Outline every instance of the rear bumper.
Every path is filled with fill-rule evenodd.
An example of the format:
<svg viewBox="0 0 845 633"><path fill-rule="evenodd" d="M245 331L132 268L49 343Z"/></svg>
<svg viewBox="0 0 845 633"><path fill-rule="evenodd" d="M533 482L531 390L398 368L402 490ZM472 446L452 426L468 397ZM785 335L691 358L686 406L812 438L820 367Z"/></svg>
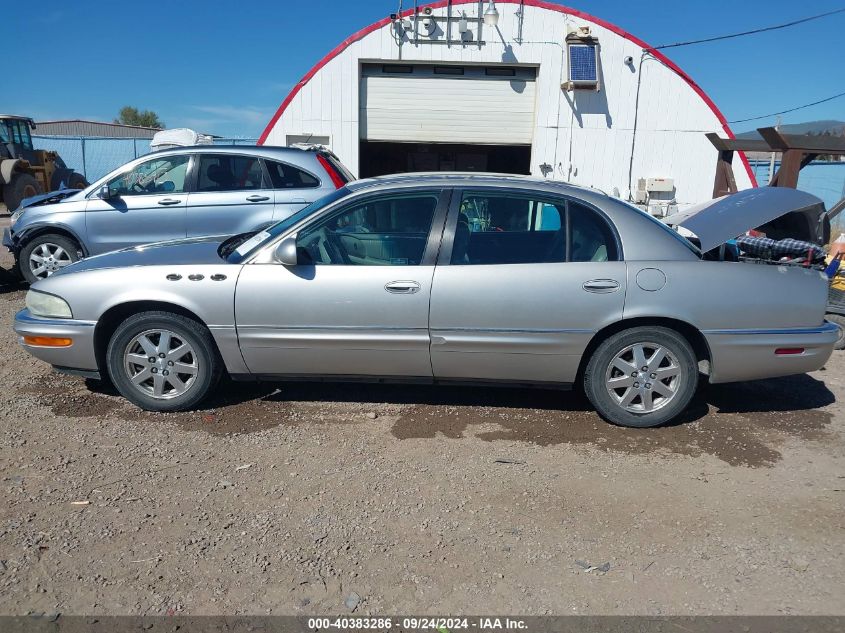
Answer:
<svg viewBox="0 0 845 633"><path fill-rule="evenodd" d="M98 368L95 354L94 337L96 322L71 319L51 319L32 316L26 308L15 315L14 328L19 337L19 342L25 350L37 358L60 368L78 370L85 372L96 372ZM34 336L72 339L72 344L66 347L46 347L26 344L23 340L23 336Z"/></svg>
<svg viewBox="0 0 845 633"><path fill-rule="evenodd" d="M752 380L804 373L817 370L824 366L831 354L839 333L839 326L826 321L822 326L811 328L798 328L743 330L712 330L703 332L711 353L710 383L720 383ZM803 349L802 353L779 355L774 353L779 348Z"/></svg>

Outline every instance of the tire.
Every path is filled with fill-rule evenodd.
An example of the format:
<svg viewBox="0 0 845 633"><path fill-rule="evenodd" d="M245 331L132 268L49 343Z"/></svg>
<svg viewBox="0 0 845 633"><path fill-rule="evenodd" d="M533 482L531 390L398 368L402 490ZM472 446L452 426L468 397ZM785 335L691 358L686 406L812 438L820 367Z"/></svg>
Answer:
<svg viewBox="0 0 845 633"><path fill-rule="evenodd" d="M3 200L9 212L15 211L19 206L22 200L29 197L43 193L43 189L39 181L31 174L24 172L16 172L12 174L11 182L3 187Z"/></svg>
<svg viewBox="0 0 845 633"><path fill-rule="evenodd" d="M127 399L144 410L160 412L188 410L199 404L218 383L222 370L222 364L211 335L205 327L193 320L173 313L158 311L148 311L129 317L114 332L108 344L106 359L108 374L115 388ZM169 333L169 342L162 340Z"/></svg>
<svg viewBox="0 0 845 633"><path fill-rule="evenodd" d="M585 394L603 419L619 426L641 428L658 426L672 421L686 409L696 390L698 381L698 368L695 354L688 341L676 331L662 327L635 327L612 335L600 344L588 361L583 380ZM663 351L662 360L655 357L659 349ZM643 358L648 369L646 373L642 371ZM649 361L657 364L649 367ZM666 377L654 376L658 373Z"/></svg>
<svg viewBox="0 0 845 633"><path fill-rule="evenodd" d="M81 258L80 247L75 241L68 237L58 234L43 234L35 237L24 245L20 252L18 259L18 267L24 280L30 284L47 277Z"/></svg>
<svg viewBox="0 0 845 633"><path fill-rule="evenodd" d="M87 187L88 183L82 175L76 172L72 172L69 178L68 185L67 185L69 189L83 189Z"/></svg>
<svg viewBox="0 0 845 633"><path fill-rule="evenodd" d="M845 316L839 315L840 314L827 313L825 316L826 320L836 324L839 326L839 336L834 346L834 350L841 350L845 349Z"/></svg>

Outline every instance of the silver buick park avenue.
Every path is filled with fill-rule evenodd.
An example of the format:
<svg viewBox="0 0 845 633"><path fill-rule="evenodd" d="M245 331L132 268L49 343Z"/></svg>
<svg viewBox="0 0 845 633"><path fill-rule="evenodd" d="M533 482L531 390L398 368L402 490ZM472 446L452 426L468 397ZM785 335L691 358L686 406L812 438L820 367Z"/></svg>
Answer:
<svg viewBox="0 0 845 633"><path fill-rule="evenodd" d="M831 354L839 329L824 320L828 283L818 268L713 255L728 241L772 216L812 208L821 201L799 190L763 188L744 191L687 214L680 224L688 238L638 209L597 191L526 177L440 173L402 175L352 182L263 231L233 236L196 238L134 247L82 260L33 285L14 326L26 351L67 373L111 380L122 395L147 411L174 411L197 406L225 373L235 380L314 379L482 383L582 388L600 415L616 425L647 427L670 422L687 408L703 373L712 384L817 371Z"/></svg>

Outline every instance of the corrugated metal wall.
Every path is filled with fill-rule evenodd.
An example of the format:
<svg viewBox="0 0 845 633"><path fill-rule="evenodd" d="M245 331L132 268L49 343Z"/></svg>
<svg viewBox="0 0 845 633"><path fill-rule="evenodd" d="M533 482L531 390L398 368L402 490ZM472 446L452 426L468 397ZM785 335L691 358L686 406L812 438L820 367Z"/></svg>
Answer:
<svg viewBox="0 0 845 633"><path fill-rule="evenodd" d="M152 138L158 130L136 126L100 122L77 120L69 120L65 121L54 121L36 122L36 132L42 136L71 136L117 138Z"/></svg>

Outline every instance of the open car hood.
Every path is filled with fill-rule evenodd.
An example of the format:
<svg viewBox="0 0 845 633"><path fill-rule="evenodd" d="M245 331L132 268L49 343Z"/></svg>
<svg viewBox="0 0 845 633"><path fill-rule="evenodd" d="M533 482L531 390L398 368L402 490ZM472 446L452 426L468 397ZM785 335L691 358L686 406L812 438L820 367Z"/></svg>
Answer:
<svg viewBox="0 0 845 633"><path fill-rule="evenodd" d="M809 193L785 187L760 187L740 192L693 206L684 211L667 217L663 222L674 227L681 227L693 233L699 239L701 252L707 252L752 229L759 229L774 239L792 238L820 244L826 243L829 237L830 227L823 201Z"/></svg>

